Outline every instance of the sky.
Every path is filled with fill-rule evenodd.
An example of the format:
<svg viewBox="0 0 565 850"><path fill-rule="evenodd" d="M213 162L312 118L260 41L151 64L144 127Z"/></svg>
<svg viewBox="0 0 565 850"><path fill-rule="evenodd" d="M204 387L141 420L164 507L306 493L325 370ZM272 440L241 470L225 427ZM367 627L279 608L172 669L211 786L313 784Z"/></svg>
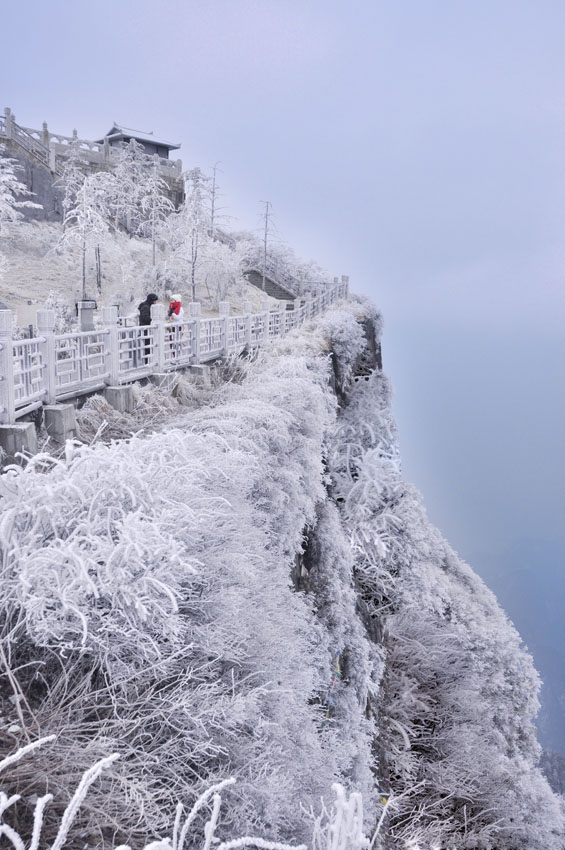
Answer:
<svg viewBox="0 0 565 850"><path fill-rule="evenodd" d="M260 200L272 202L278 234L304 259L314 259L333 275L349 274L353 291L370 296L385 314L384 364L395 388L395 407L405 474L422 492L429 514L454 547L494 589L529 645L545 680L551 717L542 717L541 741L565 753L565 661L560 613L564 606L565 516L565 240L565 3L546 0L181 0L99 0L95 3L29 0L0 9L3 33L0 92L23 126L39 127L45 119L52 131L96 140L116 122L180 143L183 166L209 168L217 162L229 227L259 228Z"/></svg>

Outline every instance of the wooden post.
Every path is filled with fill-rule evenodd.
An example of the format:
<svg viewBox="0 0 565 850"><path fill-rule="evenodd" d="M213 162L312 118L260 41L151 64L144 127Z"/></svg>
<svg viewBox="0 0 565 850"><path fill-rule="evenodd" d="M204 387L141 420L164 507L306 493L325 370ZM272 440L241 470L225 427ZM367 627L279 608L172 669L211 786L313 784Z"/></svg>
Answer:
<svg viewBox="0 0 565 850"><path fill-rule="evenodd" d="M194 323L194 342L193 351L194 359L196 364L200 364L200 352L201 332L200 328L201 312L201 306L199 302L191 302L189 305L189 314Z"/></svg>
<svg viewBox="0 0 565 850"><path fill-rule="evenodd" d="M0 424L13 424L15 420L15 398L12 329L12 314L10 310L0 310L0 406Z"/></svg>
<svg viewBox="0 0 565 850"><path fill-rule="evenodd" d="M50 405L55 404L56 400L56 362L55 339L54 335L55 315L54 311L49 309L41 309L37 311L37 321L38 335L46 340L41 345L42 355L44 370L44 377L47 393L46 402Z"/></svg>
<svg viewBox="0 0 565 850"><path fill-rule="evenodd" d="M109 376L105 381L111 386L119 386L119 332L117 323L118 319L118 310L117 306L102 307L102 316L104 328L108 330L108 342L107 349L105 343L105 355L107 358Z"/></svg>

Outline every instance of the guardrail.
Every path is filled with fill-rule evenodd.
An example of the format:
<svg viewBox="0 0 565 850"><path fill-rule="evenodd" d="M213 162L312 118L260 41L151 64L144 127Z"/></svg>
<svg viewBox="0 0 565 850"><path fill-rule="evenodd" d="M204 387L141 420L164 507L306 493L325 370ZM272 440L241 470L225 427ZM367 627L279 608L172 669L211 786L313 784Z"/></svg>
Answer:
<svg viewBox="0 0 565 850"><path fill-rule="evenodd" d="M245 272L254 272L260 275L264 274L265 278L274 282L294 296L303 296L307 293L316 293L332 285L329 280L323 281L303 280L295 276L290 272L284 269L283 264L279 263L275 257L268 255L266 261L258 252L249 256L245 261ZM338 284L338 278L333 278L333 285Z"/></svg>
<svg viewBox="0 0 565 850"><path fill-rule="evenodd" d="M68 156L71 143L78 143L81 158L84 162L103 167L113 167L119 155L119 149L106 144L53 133L48 130L45 123L42 130L22 126L16 123L15 118L10 109L6 108L3 116L0 116L0 141L5 139L18 145L55 174L64 176L64 164ZM157 154L143 154L144 159L148 162L157 162L161 176L173 180L180 179L182 171L182 163L180 159L174 160L165 159Z"/></svg>
<svg viewBox="0 0 565 850"><path fill-rule="evenodd" d="M189 303L189 320L171 324L165 321L165 306L155 304L152 309L152 324L145 326L119 326L116 307L102 309L103 329L54 335L55 314L52 310L38 310L37 315L38 337L26 340L14 340L12 312L0 309L0 424L8 425L45 404L53 404L104 388L133 382L153 375L204 363L266 343L270 340L284 335L325 310L335 301L348 297L348 277L342 277L341 281L315 295L309 294L294 301L294 310L270 310L270 301L262 302L260 313L253 313L251 302L244 302L243 315L231 316L229 302L220 302L218 317L202 318L200 303Z"/></svg>

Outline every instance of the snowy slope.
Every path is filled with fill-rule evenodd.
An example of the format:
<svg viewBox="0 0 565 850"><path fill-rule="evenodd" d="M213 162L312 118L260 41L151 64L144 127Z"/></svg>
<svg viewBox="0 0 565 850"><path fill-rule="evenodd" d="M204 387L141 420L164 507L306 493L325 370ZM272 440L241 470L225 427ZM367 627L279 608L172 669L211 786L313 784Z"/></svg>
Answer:
<svg viewBox="0 0 565 850"><path fill-rule="evenodd" d="M2 567L0 609L3 653L12 675L1 675L1 758L37 735L57 734L56 748L44 747L3 774L5 791L24 795L11 809L23 834L31 824L30 794L54 793L46 816L45 837L54 836L73 781L96 760L117 751L121 756L93 785L73 824L72 841L81 846L131 844L170 834L177 801L189 802L211 784L233 776L239 781L225 796L225 810L217 832L224 838L247 832L278 840L309 841L313 826L308 812L332 801L334 781L363 794L367 836L381 823L374 847L422 846L556 850L564 845L559 802L535 766L539 754L533 726L539 683L530 658L490 591L429 524L417 493L402 479L386 378L367 367L362 318L379 328L380 321L370 304L354 301L261 352L255 360L232 364L230 378L189 410L176 401L167 425L149 434L74 448L63 462L41 457L0 477ZM122 417L122 433L138 431L138 421Z"/></svg>
<svg viewBox="0 0 565 850"><path fill-rule="evenodd" d="M62 232L62 225L55 223L22 221L12 225L4 224L0 238L0 252L5 260L0 270L0 298L16 315L17 325L24 326L35 323L37 310L43 306L50 292L57 293L72 309L81 291L81 258L79 248L69 248L64 254L57 248ZM101 242L101 291L97 290L94 254L89 251L87 263L87 278L91 295L97 300L99 306L118 304L123 315L137 315L137 305L152 288L164 297L171 285L164 275L161 288L150 279L151 265L151 245L148 240L121 234L107 234ZM263 294L240 277L230 283L228 296L234 310L240 310L244 300L250 300L257 311ZM214 285L199 285L197 295L203 306L203 315L217 307L218 293ZM180 288L186 301L190 300L187 284Z"/></svg>

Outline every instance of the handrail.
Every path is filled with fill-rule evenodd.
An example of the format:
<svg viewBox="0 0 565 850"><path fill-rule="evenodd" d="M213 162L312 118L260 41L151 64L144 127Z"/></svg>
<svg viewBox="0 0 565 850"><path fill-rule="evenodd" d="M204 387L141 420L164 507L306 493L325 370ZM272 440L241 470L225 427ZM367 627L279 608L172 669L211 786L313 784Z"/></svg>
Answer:
<svg viewBox="0 0 565 850"><path fill-rule="evenodd" d="M199 304L189 304L190 319L177 323L165 322L165 309L161 304L153 308L154 315L151 325L118 326L117 308L103 308L104 328L54 335L55 316L53 310L39 310L37 322L39 336L29 340L13 340L12 314L8 309L0 311L0 424L10 424L29 411L29 403L42 404L79 396L105 385L121 385L152 375L210 362L224 356L252 348L284 335L325 310L338 299L348 298L348 279L344 277L340 283L328 287L318 294L295 299L294 310L269 310L270 301L263 301L261 312L253 313L250 302L244 302L243 315L231 316L228 302L221 302L219 317L201 318Z"/></svg>
<svg viewBox="0 0 565 850"><path fill-rule="evenodd" d="M39 139L35 137L32 133L42 134L37 131L25 128L15 122L12 116L11 115L0 118L0 136L12 141L23 149L30 153L43 165L50 167L50 148ZM59 164L55 162L53 170L59 175L63 175L63 167Z"/></svg>

